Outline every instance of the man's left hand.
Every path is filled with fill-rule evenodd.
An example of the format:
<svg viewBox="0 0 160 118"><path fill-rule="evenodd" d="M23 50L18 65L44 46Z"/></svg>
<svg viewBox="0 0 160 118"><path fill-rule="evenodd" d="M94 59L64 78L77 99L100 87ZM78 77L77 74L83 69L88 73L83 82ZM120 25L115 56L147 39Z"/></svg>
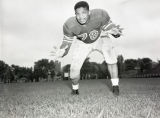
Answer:
<svg viewBox="0 0 160 118"><path fill-rule="evenodd" d="M109 25L105 27L102 31L102 35L107 35L107 33L109 38L109 34L116 38L120 37L122 34L122 32L123 28L120 28L120 25L116 25L112 23L109 24Z"/></svg>

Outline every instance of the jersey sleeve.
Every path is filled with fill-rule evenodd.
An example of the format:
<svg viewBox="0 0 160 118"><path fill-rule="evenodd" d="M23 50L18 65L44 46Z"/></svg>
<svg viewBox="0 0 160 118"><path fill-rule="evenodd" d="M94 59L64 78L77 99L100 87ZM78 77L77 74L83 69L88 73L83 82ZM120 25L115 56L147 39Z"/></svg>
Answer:
<svg viewBox="0 0 160 118"><path fill-rule="evenodd" d="M102 24L102 28L106 26L110 23L110 17L106 11L104 10L102 10L102 19L103 17Z"/></svg>
<svg viewBox="0 0 160 118"><path fill-rule="evenodd" d="M71 28L69 28L69 27L66 22L63 26L63 32L64 36L70 37L74 37L74 35L72 31L71 32Z"/></svg>
<svg viewBox="0 0 160 118"><path fill-rule="evenodd" d="M67 25L68 24L64 24L63 27L63 31L64 37L63 38L63 42L66 42L71 43L73 40L74 35L73 34L71 30Z"/></svg>

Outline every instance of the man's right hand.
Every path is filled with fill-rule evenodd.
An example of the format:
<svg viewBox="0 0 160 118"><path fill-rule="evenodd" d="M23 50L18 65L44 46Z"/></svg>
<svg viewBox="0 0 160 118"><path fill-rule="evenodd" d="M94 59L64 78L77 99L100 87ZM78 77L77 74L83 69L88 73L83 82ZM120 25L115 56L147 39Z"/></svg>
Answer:
<svg viewBox="0 0 160 118"><path fill-rule="evenodd" d="M54 60L58 60L58 59L63 57L65 53L67 48L68 48L68 45L65 46L65 47L61 49L55 46L53 47L53 51L51 51L51 57L52 55Z"/></svg>

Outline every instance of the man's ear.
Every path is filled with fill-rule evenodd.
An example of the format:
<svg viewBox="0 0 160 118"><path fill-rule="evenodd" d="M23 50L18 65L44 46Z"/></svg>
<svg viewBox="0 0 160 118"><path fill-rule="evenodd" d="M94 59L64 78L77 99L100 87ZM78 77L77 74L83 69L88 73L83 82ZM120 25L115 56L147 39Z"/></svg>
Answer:
<svg viewBox="0 0 160 118"><path fill-rule="evenodd" d="M76 10L74 11L75 13L76 16Z"/></svg>

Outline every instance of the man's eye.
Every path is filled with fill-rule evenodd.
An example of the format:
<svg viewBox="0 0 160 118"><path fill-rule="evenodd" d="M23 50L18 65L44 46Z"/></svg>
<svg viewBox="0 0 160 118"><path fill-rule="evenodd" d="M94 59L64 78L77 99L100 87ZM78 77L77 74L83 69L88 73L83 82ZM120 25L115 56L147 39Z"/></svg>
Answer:
<svg viewBox="0 0 160 118"><path fill-rule="evenodd" d="M76 12L75 14L78 15L80 14Z"/></svg>

